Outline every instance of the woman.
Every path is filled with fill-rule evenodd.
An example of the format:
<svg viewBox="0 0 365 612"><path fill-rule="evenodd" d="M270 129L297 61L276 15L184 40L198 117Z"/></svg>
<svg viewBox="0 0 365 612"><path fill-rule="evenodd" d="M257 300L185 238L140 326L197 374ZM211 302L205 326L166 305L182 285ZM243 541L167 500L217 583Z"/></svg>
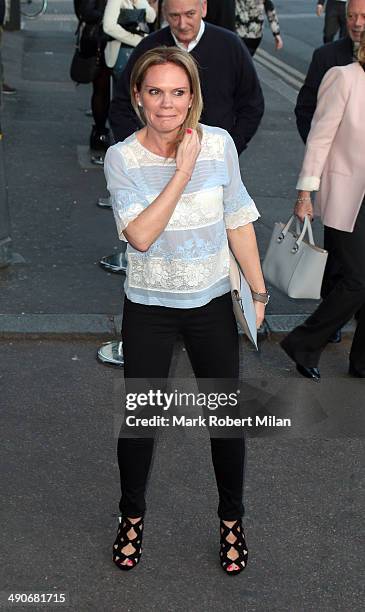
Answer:
<svg viewBox="0 0 365 612"><path fill-rule="evenodd" d="M110 143L109 134L109 130L106 126L108 116L110 101L110 78L111 74L109 69L106 65L102 52L99 58L99 69L95 78L92 84L93 89L91 101L91 108L94 121L89 141L90 149L96 153L95 159L102 158ZM101 24L105 7L106 0L81 0L79 5L78 16L80 20L88 25L94 25Z"/></svg>
<svg viewBox="0 0 365 612"><path fill-rule="evenodd" d="M358 61L347 66L331 68L324 76L319 90L317 105L307 142L304 160L297 187L298 195L294 211L302 221L306 215L313 217L313 209L310 193L318 190L316 209L328 233L332 259L336 259L341 271L340 279L313 314L303 324L292 331L282 342L282 347L293 360L302 375L317 380L321 377L318 367L321 352L336 330L340 328L359 310L359 318L350 353L350 375L365 378L365 206L364 202L365 184L365 129L363 108L365 99L365 34L363 32L358 53Z"/></svg>
<svg viewBox="0 0 365 612"><path fill-rule="evenodd" d="M261 324L267 299L252 222L260 216L241 181L237 153L232 139L225 130L198 125L202 104L198 72L194 61L188 53L174 47L161 47L147 52L136 61L131 77L132 105L145 127L108 150L105 161L105 172L113 206L119 236L128 241L127 255L128 260L122 330L126 385L130 379L167 379L174 343L178 334L182 334L196 377L200 379L231 379L237 383L239 370L237 328L233 314L230 294L228 241L254 291L257 325ZM132 569L139 561L145 501L144 497L153 448L153 438L119 437L118 456L122 493L120 504L121 524L114 546L113 559L122 570ZM211 438L211 449L219 496L218 514L221 520L221 566L230 574L242 572L248 559L241 521L243 510L242 500L244 443L241 430L239 437L233 439Z"/></svg>
<svg viewBox="0 0 365 612"><path fill-rule="evenodd" d="M264 20L264 13L266 13L272 33L274 37L276 51L283 47L283 42L280 33L279 23L275 7L272 0L236 0L236 32L247 47L251 55L254 55L262 40Z"/></svg>
<svg viewBox="0 0 365 612"><path fill-rule="evenodd" d="M123 70L128 58L128 57L146 34L143 30L136 32L132 32L120 25L120 13L123 8L131 11L135 9L145 9L145 19L147 23L153 23L156 18L155 3L149 3L148 0L108 0L104 14L103 25L104 32L109 35L112 39L106 46L105 51L105 57L106 65L113 69L114 78L118 78ZM129 48L129 53L128 51L118 58L122 45Z"/></svg>

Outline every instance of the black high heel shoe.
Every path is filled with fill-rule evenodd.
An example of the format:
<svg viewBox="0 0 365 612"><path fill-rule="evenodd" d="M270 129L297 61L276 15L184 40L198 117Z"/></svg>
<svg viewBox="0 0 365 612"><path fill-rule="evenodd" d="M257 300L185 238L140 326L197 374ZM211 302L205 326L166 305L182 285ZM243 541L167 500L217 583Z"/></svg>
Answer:
<svg viewBox="0 0 365 612"><path fill-rule="evenodd" d="M220 529L221 537L220 541L221 545L220 552L220 564L225 572L230 575L235 575L243 571L247 565L248 555L247 546L241 520L241 518L234 523L232 527L228 527L221 519L220 524ZM231 533L236 539L231 543L226 539ZM234 560L227 555L234 552L238 554ZM232 564L236 564L237 568L229 570L229 568Z"/></svg>
<svg viewBox="0 0 365 612"><path fill-rule="evenodd" d="M120 525L119 526L116 539L113 546L113 555L112 559L119 569L126 571L133 569L139 563L142 552L142 542L143 520L142 516L136 523L132 523L127 517L120 517L119 520ZM121 551L129 544L133 545L133 552L129 554L126 554ZM132 528L136 535L133 537L129 537L128 533ZM127 562L123 564L124 561L128 561Z"/></svg>

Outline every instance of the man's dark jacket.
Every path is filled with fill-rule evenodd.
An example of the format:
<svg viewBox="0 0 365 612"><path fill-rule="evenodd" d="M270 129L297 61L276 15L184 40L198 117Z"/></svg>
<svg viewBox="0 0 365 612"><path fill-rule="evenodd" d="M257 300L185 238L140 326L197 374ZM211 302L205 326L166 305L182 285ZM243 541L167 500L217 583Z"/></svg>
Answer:
<svg viewBox="0 0 365 612"><path fill-rule="evenodd" d="M215 25L226 28L232 31L235 31L235 0L208 0L207 13L206 17L206 21Z"/></svg>
<svg viewBox="0 0 365 612"><path fill-rule="evenodd" d="M316 107L318 90L323 77L328 70L335 66L343 66L353 63L353 45L352 40L348 37L345 38L326 44L315 50L312 59L304 84L299 92L295 109L297 128L304 143L306 142L310 129L311 123Z"/></svg>
<svg viewBox="0 0 365 612"><path fill-rule="evenodd" d="M198 44L190 53L198 63L200 75L204 107L201 122L208 125L224 128L231 134L239 154L243 151L257 130L264 111L264 100L256 72L250 54L236 35L225 29L206 23L204 33ZM129 85L131 71L138 57L150 49L160 46L174 46L175 42L168 27L147 36L135 49L117 85L116 92L111 104L110 123L116 141L123 140L141 127L131 105Z"/></svg>

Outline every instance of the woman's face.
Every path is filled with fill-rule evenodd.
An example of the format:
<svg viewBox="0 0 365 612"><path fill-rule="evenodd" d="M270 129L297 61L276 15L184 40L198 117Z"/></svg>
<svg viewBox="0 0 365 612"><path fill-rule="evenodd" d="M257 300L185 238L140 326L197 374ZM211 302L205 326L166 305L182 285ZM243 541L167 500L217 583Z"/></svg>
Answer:
<svg viewBox="0 0 365 612"><path fill-rule="evenodd" d="M192 101L192 96L190 92L190 86L188 77L184 69L171 63L162 65L152 66L147 71L140 92L135 92L137 103L142 105L147 126L160 133L166 133L177 131L185 120Z"/></svg>

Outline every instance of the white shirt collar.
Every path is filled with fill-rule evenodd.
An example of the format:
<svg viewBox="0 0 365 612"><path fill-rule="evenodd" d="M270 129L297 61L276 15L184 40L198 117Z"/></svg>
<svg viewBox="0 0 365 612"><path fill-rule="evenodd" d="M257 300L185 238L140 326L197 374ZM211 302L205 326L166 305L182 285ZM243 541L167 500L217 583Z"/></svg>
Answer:
<svg viewBox="0 0 365 612"><path fill-rule="evenodd" d="M196 38L191 41L187 47L182 43L178 40L171 30L170 30L177 47L183 50L190 52L196 47L203 35L205 30L205 24L203 20L201 20L201 23L199 31Z"/></svg>
<svg viewBox="0 0 365 612"><path fill-rule="evenodd" d="M353 41L352 43L353 49L353 61L356 62L358 61L357 56L358 50L360 46L360 42L357 42Z"/></svg>

